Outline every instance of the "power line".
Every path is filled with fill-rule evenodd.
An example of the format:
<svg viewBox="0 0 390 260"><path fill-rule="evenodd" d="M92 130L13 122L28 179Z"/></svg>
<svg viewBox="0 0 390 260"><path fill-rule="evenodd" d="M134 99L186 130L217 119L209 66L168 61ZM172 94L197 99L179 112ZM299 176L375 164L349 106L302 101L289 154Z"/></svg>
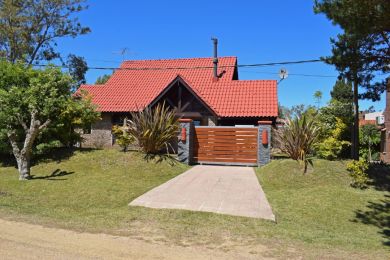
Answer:
<svg viewBox="0 0 390 260"><path fill-rule="evenodd" d="M137 68L115 67L103 67L91 66L93 67L88 67L89 70L137 70L135 71L142 70L177 70L200 69L211 69L214 67L212 66L206 66L184 67L151 67ZM219 66L219 68L230 68L234 67L241 68L245 68L269 66L284 65L299 64L308 63L323 62L322 60L318 59L314 59L310 60L290 61L277 62L267 63L249 64L233 65L229 65ZM39 67L43 67L54 66L60 68L69 68L69 66L63 65L38 64L33 65Z"/></svg>
<svg viewBox="0 0 390 260"><path fill-rule="evenodd" d="M336 78L339 76L335 75L329 75L311 74L304 74L294 73L290 73L287 75L294 76L298 76L311 77L315 77L332 78ZM255 71L253 71L241 70L241 72L255 73L260 74L266 74L275 75L279 75L279 73L273 72Z"/></svg>

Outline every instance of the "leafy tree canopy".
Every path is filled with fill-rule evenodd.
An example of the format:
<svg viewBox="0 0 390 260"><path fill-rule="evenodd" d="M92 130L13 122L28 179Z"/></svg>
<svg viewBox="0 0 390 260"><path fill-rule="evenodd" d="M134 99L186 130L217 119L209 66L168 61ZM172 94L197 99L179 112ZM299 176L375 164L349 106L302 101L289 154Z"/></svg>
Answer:
<svg viewBox="0 0 390 260"><path fill-rule="evenodd" d="M0 85L0 136L7 136L18 165L21 180L30 178L30 163L32 152L40 135L51 127L55 127L61 124L68 127L62 127L69 135L72 131L72 127L82 124L82 122L93 121L98 118L98 114L88 98L81 99L76 101L72 96L70 89L71 84L73 83L71 77L57 68L49 67L43 70L37 70L30 67L26 68L24 64L20 63L12 63L5 61L0 61L0 74L2 78Z"/></svg>
<svg viewBox="0 0 390 260"><path fill-rule="evenodd" d="M88 68L87 63L83 57L75 56L77 55L70 54L68 57L67 65L69 69L69 73L72 77L75 82L74 90L75 89L77 89L80 84L84 84L86 83L85 74L87 72Z"/></svg>
<svg viewBox="0 0 390 260"><path fill-rule="evenodd" d="M56 40L63 37L74 37L90 32L90 28L82 26L75 15L88 7L84 4L86 0L0 0L0 56L11 62L15 62L19 60L23 61L28 64L32 64L39 61L46 60L52 60L60 57L59 53L56 49Z"/></svg>
<svg viewBox="0 0 390 260"><path fill-rule="evenodd" d="M371 161L373 156L372 155L374 154L378 156L376 157L379 157L379 145L381 141L380 131L375 125L369 124L367 125L363 125L360 129L360 136L359 134L361 144L363 149L360 151L360 155L366 160ZM380 158L375 158L377 160Z"/></svg>
<svg viewBox="0 0 390 260"><path fill-rule="evenodd" d="M352 84L346 82L342 80L337 80L330 94L332 99L343 103L347 103L352 104L353 98Z"/></svg>
<svg viewBox="0 0 390 260"><path fill-rule="evenodd" d="M335 38L331 39L332 47L332 55L325 58L326 62L333 64L340 73L342 77L354 82L365 88L366 92L358 97L365 98L375 101L380 99L380 95L385 89L385 80L381 80L374 82L377 72L388 74L390 70L389 66L390 60L390 21L389 17L390 9L390 1L386 0L316 0L314 8L316 13L324 13L333 23L338 25L344 30L344 34L340 34Z"/></svg>

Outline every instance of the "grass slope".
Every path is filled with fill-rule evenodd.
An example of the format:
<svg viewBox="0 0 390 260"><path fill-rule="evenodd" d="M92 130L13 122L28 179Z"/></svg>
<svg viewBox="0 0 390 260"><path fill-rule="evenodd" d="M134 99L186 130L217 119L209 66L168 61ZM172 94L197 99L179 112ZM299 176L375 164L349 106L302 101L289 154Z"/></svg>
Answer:
<svg viewBox="0 0 390 260"><path fill-rule="evenodd" d="M389 242L389 234L385 234L389 224L387 222L385 227L383 220L390 219L389 192L378 190L372 187L366 190L355 189L349 186L350 179L345 169L345 163L336 161L316 160L314 170L306 175L302 175L302 169L292 160L275 161L258 171L259 178L278 219L278 233L291 238L311 243L318 243L334 247L340 246L352 249L383 249Z"/></svg>
<svg viewBox="0 0 390 260"><path fill-rule="evenodd" d="M186 170L186 166L179 164L173 167L166 162L158 163L146 162L140 153L124 153L111 149L98 151L78 152L68 160L64 160L60 163L54 162L42 163L32 168L33 180L22 182L18 181L17 171L13 168L0 168L0 190L3 195L0 198L0 211L7 211L19 214L26 214L31 215L33 219L42 217L58 221L60 225L69 228L95 228L99 230L103 227L107 229L114 227L127 215L129 202L140 195L176 176Z"/></svg>
<svg viewBox="0 0 390 260"><path fill-rule="evenodd" d="M158 163L146 162L139 153L123 153L113 150L78 152L67 160L60 162L45 162L33 167L32 173L37 176L35 180L18 182L16 169L9 167L0 167L0 217L9 218L84 231L97 232L125 235L156 242L172 243L187 246L203 246L225 250L244 250L262 256L320 258L353 258L357 257L386 258L388 251L386 232L388 215L387 204L389 192L372 189L358 190L349 187L349 179L343 162L315 161L315 170L303 177L299 164L290 160L277 160L257 170L257 174L276 215L277 222L207 213L178 210L158 210L139 207L129 207L128 203L141 194L185 171L189 167L179 164L173 167L166 162ZM379 207L368 208L370 202ZM360 210L363 215L359 218L356 213ZM363 218L367 224L362 223Z"/></svg>

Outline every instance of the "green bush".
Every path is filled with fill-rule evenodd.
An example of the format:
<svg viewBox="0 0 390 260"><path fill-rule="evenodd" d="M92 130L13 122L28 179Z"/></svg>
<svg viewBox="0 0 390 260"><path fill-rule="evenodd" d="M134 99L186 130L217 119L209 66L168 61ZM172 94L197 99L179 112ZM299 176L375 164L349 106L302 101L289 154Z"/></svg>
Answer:
<svg viewBox="0 0 390 260"><path fill-rule="evenodd" d="M355 160L347 164L347 169L350 173L351 178L352 176L351 186L353 187L362 189L367 187L369 179L368 176L367 171L369 167L369 164L365 161L361 159L359 161Z"/></svg>
<svg viewBox="0 0 390 260"><path fill-rule="evenodd" d="M116 139L116 143L126 152L127 151L129 146L135 141L133 136L129 134L128 129L126 126L122 126L114 125L112 129L114 135Z"/></svg>
<svg viewBox="0 0 390 260"><path fill-rule="evenodd" d="M316 155L320 158L326 159L329 160L334 160L338 158L339 158L340 154L350 146L350 142L336 139L332 136L327 138L316 146Z"/></svg>
<svg viewBox="0 0 390 260"><path fill-rule="evenodd" d="M41 143L37 145L34 151L34 154L38 155L42 155L51 153L62 146L61 142L57 140L55 140L45 143Z"/></svg>
<svg viewBox="0 0 390 260"><path fill-rule="evenodd" d="M350 146L350 142L341 139L343 133L346 129L347 127L345 123L339 118L336 118L336 122L335 127L334 129L330 131L330 135L323 140L323 141L319 143L315 146L316 150L316 154L318 157L330 160L334 160L338 158L339 158L343 151L344 151Z"/></svg>

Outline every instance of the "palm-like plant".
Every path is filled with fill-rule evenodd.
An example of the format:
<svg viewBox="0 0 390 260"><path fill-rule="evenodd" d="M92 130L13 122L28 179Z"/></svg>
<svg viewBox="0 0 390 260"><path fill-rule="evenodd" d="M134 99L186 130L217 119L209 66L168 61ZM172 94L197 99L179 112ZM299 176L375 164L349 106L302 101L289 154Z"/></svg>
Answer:
<svg viewBox="0 0 390 260"><path fill-rule="evenodd" d="M170 142L176 137L179 129L179 123L174 111L165 106L165 103L159 104L153 109L150 107L146 107L143 111L135 113L136 112L131 113L131 120L128 120L127 124L129 133L134 137L142 151L148 154L157 154L163 152L169 153Z"/></svg>
<svg viewBox="0 0 390 260"><path fill-rule="evenodd" d="M307 171L308 164L312 164L312 160L308 158L308 154L310 153L319 133L319 128L315 124L313 119L309 119L306 115L301 115L303 116L298 116L293 119L288 119L285 127L279 130L277 136L277 140L280 144L281 150L289 155L293 160L300 161L304 162L304 173L308 172Z"/></svg>

